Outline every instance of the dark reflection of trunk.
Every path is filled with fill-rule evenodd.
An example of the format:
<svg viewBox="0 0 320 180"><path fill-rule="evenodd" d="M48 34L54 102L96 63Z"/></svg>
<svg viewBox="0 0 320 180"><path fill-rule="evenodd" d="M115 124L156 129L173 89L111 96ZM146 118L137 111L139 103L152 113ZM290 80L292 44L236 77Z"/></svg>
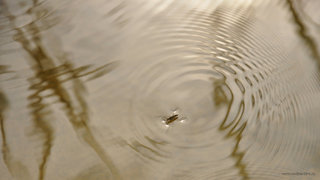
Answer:
<svg viewBox="0 0 320 180"><path fill-rule="evenodd" d="M44 98L40 95L41 92L47 88L41 86L42 82L38 83L40 84L35 84L31 83L31 87L30 89L34 89L36 91L28 98L30 101L29 108L31 108L34 123L35 127L35 131L34 134L36 134L40 133L42 136L44 141L43 144L42 150L43 152L41 164L39 166L39 179L44 179L45 172L45 168L51 153L51 148L53 144L54 136L54 131L47 117L49 114L51 112L46 109L49 106L47 105L43 102ZM33 85L34 88L32 88Z"/></svg>
<svg viewBox="0 0 320 180"><path fill-rule="evenodd" d="M45 173L47 164L50 157L51 151L53 144L55 133L50 121L54 119L49 119L51 113L50 106L43 101L48 97L54 96L58 97L58 101L64 105L63 111L64 110L78 136L90 146L107 166L113 174L114 179L120 179L119 174L109 156L104 151L102 147L95 138L91 130L88 125L89 118L87 105L83 97L83 93L85 89L84 85L79 77L93 73L101 75L101 73L107 73L108 65L99 68L90 72L84 73L82 72L90 67L88 66L75 69L70 61L66 58L59 60L64 63L60 66L56 66L53 60L45 51L43 47L39 29L35 22L31 22L31 23L21 28L14 27L16 34L16 41L20 43L25 51L30 55L31 59L32 69L35 73L34 77L29 79L30 84L30 88L33 92L28 98L35 130L34 134L39 135L43 137L42 150L42 160L39 166L39 172L38 179L41 180L45 179ZM72 81L72 90L67 90L62 84L67 81ZM16 17L7 12L7 15L13 25ZM42 91L51 90L53 93L48 96L41 95ZM69 78L62 80L58 76L65 75ZM33 13L32 8L26 12L30 15ZM37 1L34 1L33 7L37 6ZM22 29L28 30L25 33ZM78 109L74 109L76 104ZM9 8L5 6L7 10Z"/></svg>
<svg viewBox="0 0 320 180"><path fill-rule="evenodd" d="M2 154L4 162L10 171L9 162L9 149L7 143L6 131L5 126L4 112L8 105L8 102L4 94L0 91L0 126L2 141L2 146L1 151L2 149ZM1 71L0 73L1 75Z"/></svg>
<svg viewBox="0 0 320 180"><path fill-rule="evenodd" d="M245 129L246 125L246 121L242 124L238 124L240 123L243 116L244 106L243 100L238 110L237 114L234 118L231 123L227 124L228 117L229 119L230 117L230 111L233 105L233 96L232 92L228 86L223 82L220 82L214 85L216 86L214 93L214 101L217 106L225 104L224 105L228 106L227 114L226 115L224 119L220 125L219 129L222 133L226 133L225 137L228 138L232 138L235 140L235 144L233 148L233 150L230 156L236 160L235 167L239 169L239 173L243 179L249 179L248 172L247 172L245 163L241 161L246 153L240 151L239 146L240 142L242 138L242 134ZM227 98L227 94L232 97ZM225 91L230 91L228 92Z"/></svg>
<svg viewBox="0 0 320 180"><path fill-rule="evenodd" d="M319 53L317 49L317 45L313 38L308 35L309 32L308 31L299 15L300 14L296 11L295 4L293 1L294 0L286 0L287 6L288 4L289 12L291 13L293 20L297 27L297 31L301 38L304 42L307 47L311 50L311 54L314 60L315 59L319 63L318 67L320 67L320 57Z"/></svg>
<svg viewBox="0 0 320 180"><path fill-rule="evenodd" d="M30 179L30 175L25 165L21 162L14 158L13 154L11 152L9 145L10 144L7 138L7 130L6 126L7 122L5 117L5 113L9 107L9 102L4 93L3 93L0 88L0 128L2 141L1 150L2 156L5 166L6 166L13 177L19 179L26 179L26 180ZM6 73L11 73L11 71L6 71L7 67L0 65L0 75Z"/></svg>
<svg viewBox="0 0 320 180"><path fill-rule="evenodd" d="M246 106L244 102L244 97L237 97L239 102L235 102L235 98L234 89L229 88L229 83L234 81L238 84L240 92L244 95L245 91L240 81L237 81L221 73L224 77L223 80L218 80L214 82L213 101L216 106L223 106L227 107L227 112L219 127L219 131L224 134L225 138L232 139L234 140L234 144L232 152L229 156L235 160L234 166L239 170L239 175L244 179L250 179L247 169L247 166L243 160L245 153L244 151L240 149L240 143L242 139L242 135L247 125L247 119L244 119L244 115ZM239 12L229 13L227 9L218 9L211 15L212 19L212 27L217 29L216 34L220 31L227 33L230 37L226 37L220 41L228 40L233 49L226 52L217 51L217 55L224 57L232 60L229 62L225 62L217 64L214 64L214 68L218 68L223 69L236 77L239 74L230 67L231 64L239 68L237 60L233 59L231 55L238 57L242 60L242 56L246 56L250 57L249 53L241 49L247 48L243 42L247 41L247 36L253 33L250 28L253 21L252 17L253 9L248 9L244 12L239 10ZM224 28L227 25L229 29Z"/></svg>

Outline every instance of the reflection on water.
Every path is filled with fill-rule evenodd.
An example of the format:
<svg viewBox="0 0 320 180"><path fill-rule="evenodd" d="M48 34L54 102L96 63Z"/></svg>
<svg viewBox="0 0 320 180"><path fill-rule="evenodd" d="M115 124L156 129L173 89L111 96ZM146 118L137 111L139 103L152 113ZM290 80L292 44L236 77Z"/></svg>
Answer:
<svg viewBox="0 0 320 180"><path fill-rule="evenodd" d="M1 142L0 179L215 179L318 179L320 174L319 134L320 82L319 74L320 46L318 11L311 7L320 5L315 1L218 1L161 1L131 0L111 1L99 0L89 1L77 0L67 1L53 0L15 1L3 0L1 4L0 25L0 110Z"/></svg>

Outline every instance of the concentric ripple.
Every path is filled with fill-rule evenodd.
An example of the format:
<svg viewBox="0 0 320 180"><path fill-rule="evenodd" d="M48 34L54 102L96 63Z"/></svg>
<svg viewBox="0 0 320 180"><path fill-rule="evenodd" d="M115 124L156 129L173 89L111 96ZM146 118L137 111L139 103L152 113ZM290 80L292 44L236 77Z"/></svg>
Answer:
<svg viewBox="0 0 320 180"><path fill-rule="evenodd" d="M312 16L317 12L306 12L314 3L270 0L264 1L228 0L224 1L122 0L97 0L91 1L79 0L65 1L55 0L16 2L5 0L1 2L0 27L0 79L1 83L0 94L1 158L0 179L74 179L184 179L290 179L294 173L301 173L315 179L320 174L319 133L320 84L318 39L312 37L317 33L318 19Z"/></svg>

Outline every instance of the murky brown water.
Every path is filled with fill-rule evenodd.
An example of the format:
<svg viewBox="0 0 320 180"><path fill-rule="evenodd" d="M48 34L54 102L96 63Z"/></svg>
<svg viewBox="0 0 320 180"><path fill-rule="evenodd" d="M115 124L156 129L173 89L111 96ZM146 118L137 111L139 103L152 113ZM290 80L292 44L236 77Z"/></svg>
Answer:
<svg viewBox="0 0 320 180"><path fill-rule="evenodd" d="M263 179L320 179L320 54L320 1L302 1L298 0L270 1L228 0L224 1L122 0L41 0L2 0L0 18L0 116L1 137L0 179L44 180L90 180L121 179L154 180Z"/></svg>

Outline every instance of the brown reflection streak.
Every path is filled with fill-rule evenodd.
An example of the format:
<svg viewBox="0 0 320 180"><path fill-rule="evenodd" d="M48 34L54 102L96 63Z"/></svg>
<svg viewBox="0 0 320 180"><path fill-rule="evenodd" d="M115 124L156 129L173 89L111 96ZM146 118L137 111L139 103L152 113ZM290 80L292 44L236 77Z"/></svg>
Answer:
<svg viewBox="0 0 320 180"><path fill-rule="evenodd" d="M42 158L42 160L39 166L39 178L40 180L44 179L45 173L46 165L51 153L51 148L53 144L53 139L54 134L53 129L50 123L46 121L46 116L51 112L45 112L45 107L46 109L47 105L43 103L43 98L38 94L42 91L46 89L40 86L38 90L33 94L29 97L30 102L29 106L32 110L33 120L36 129L35 129L34 133L39 133L39 130L44 137L44 140L42 148L43 153Z"/></svg>
<svg viewBox="0 0 320 180"><path fill-rule="evenodd" d="M320 56L318 50L317 52L317 47L316 43L313 39L313 38L308 35L308 33L307 29L299 16L299 15L294 6L294 2L291 0L287 0L286 2L292 15L293 19L293 20L296 24L298 29L298 32L302 39L311 51L313 58L317 60L318 63L320 63ZM320 67L320 64L318 64L318 67Z"/></svg>
<svg viewBox="0 0 320 180"><path fill-rule="evenodd" d="M247 124L246 119L244 119L245 105L243 96L238 105L235 102L235 94L233 94L233 89L230 88L227 81L232 81L236 84L239 91L241 92L242 96L245 94L245 89L242 83L239 79L230 79L224 74L224 78L215 82L214 85L213 99L216 106L224 106L227 108L227 112L218 129L226 138L235 140L235 142L232 153L231 152L230 157L236 160L235 166L239 171L239 175L244 179L249 179L249 175L247 171L245 162L243 162L243 158L245 154L245 151L241 150L239 146L242 136ZM254 20L251 15L254 11L254 9L246 9L246 11L239 10L238 12L227 14L228 10L225 9L220 11L218 8L212 15L213 19L212 22L212 26L220 30L225 32L231 36L224 39L229 39L233 41L235 50L232 55L242 59L242 56L250 56L250 50L244 51L238 47L240 41L241 42L245 42L249 40L245 37L251 34L250 28L252 23ZM232 76L239 74L231 67L228 66L231 64L222 63L214 66L214 68L218 67L232 74ZM232 66L233 65L242 71L245 70L237 65L236 61L232 61ZM234 29L230 31L223 26L219 24L226 24ZM243 43L244 48L250 48L244 43ZM232 108L234 108L238 111L234 114L234 113ZM228 21L235 18L237 21ZM228 57L229 59L229 55L222 55Z"/></svg>
<svg viewBox="0 0 320 180"><path fill-rule="evenodd" d="M13 157L11 152L7 138L5 125L6 123L4 114L6 109L9 107L9 103L4 93L3 93L0 88L0 129L1 133L2 143L1 151L3 160L5 165L9 171L9 172L14 178L21 179L22 176L25 179L30 179L30 176L26 166L19 161ZM6 71L6 67L0 65L0 74L13 72L11 71ZM19 172L16 171L19 170Z"/></svg>
<svg viewBox="0 0 320 180"><path fill-rule="evenodd" d="M219 131L224 133L226 132L228 133L224 136L227 138L234 138L235 142L232 153L229 155L236 160L235 166L238 170L239 168L239 173L243 179L249 179L249 176L246 170L246 166L242 161L243 158L245 154L245 152L241 152L239 148L239 145L242 138L242 133L244 130L246 126L246 122L242 124L240 128L237 130L235 130L239 124L243 116L245 105L243 101L241 103L237 114L230 124L226 124L228 119L230 116L231 107L232 107L234 98L231 90L228 85L225 84L225 82L220 81L215 84L216 87L214 93L214 100L215 104L219 106L223 104L222 103L228 106L227 112L225 117L218 129ZM230 94L230 98L229 100L226 94L225 90L228 90Z"/></svg>
<svg viewBox="0 0 320 180"><path fill-rule="evenodd" d="M248 174L246 170L246 166L242 161L243 158L245 154L245 152L241 152L239 148L239 145L242 138L242 133L244 130L246 126L246 123L244 123L237 132L236 132L232 134L228 134L227 138L228 137L234 137L236 141L236 143L232 152L231 155L235 160L236 158L236 162L235 166L240 170L240 173L243 179L249 179L249 178Z"/></svg>
<svg viewBox="0 0 320 180"><path fill-rule="evenodd" d="M113 174L115 179L120 179L120 176L111 159L104 151L102 147L94 137L88 125L88 120L89 120L86 102L82 96L82 93L85 89L79 77L93 73L99 73L99 75L109 72L105 68L110 66L106 65L90 72L80 75L81 72L89 67L77 69L73 68L72 64L69 60L64 59L65 63L61 66L56 67L52 59L47 55L43 49L41 42L40 32L36 24L33 22L22 28L31 29L34 34L27 34L32 37L29 41L22 29L13 26L16 31L16 39L22 46L32 59L33 67L35 74L34 80L38 79L42 82L38 83L31 83L30 88L36 91L29 98L30 102L29 106L32 110L33 120L37 129L40 129L44 137L42 161L39 166L39 180L43 180L45 176L45 171L48 159L50 155L54 134L53 129L49 122L45 121L45 117L49 114L42 111L49 105L43 103L44 98L39 94L45 90L53 90L53 95L56 95L61 103L65 105L64 111L65 110L71 124L76 132L96 153L107 166ZM72 80L73 86L73 92L76 99L75 103L80 104L80 113L76 114L70 95L67 90L63 87L62 83L66 81L59 80L58 76L62 74L69 74L72 78L67 80ZM9 19L13 25L16 18L8 12L7 12ZM32 10L26 12L31 15ZM34 7L38 1L34 1ZM63 69L64 73L60 73L61 69ZM9 8L5 6L7 10ZM98 77L96 74L95 78Z"/></svg>
<svg viewBox="0 0 320 180"><path fill-rule="evenodd" d="M10 153L9 148L7 144L6 131L5 132L4 116L3 114L5 109L7 105L7 101L4 94L0 91L0 126L1 130L2 144L2 153L3 159L5 164L11 173L11 171L9 159L9 155Z"/></svg>
<svg viewBox="0 0 320 180"><path fill-rule="evenodd" d="M144 145L137 141L134 141L132 144L128 143L126 144L139 154L143 154L143 156L153 160L156 161L157 161L159 160L155 158L158 157L167 157L165 156L151 148L145 145ZM152 154L153 155L148 155L150 154L149 153ZM150 152L148 153L146 152Z"/></svg>
<svg viewBox="0 0 320 180"><path fill-rule="evenodd" d="M30 179L30 176L28 171L25 165L21 162L13 157L11 152L7 138L6 129L6 125L5 112L8 107L9 107L9 103L7 99L5 94L0 90L0 128L2 141L1 150L3 160L5 165L9 171L9 172L14 178L19 179ZM6 66L0 65L0 74L11 73L15 71L9 71L7 70L8 66Z"/></svg>
<svg viewBox="0 0 320 180"><path fill-rule="evenodd" d="M35 74L34 81L38 77L41 81L39 84L33 83L30 80L30 89L35 90L33 94L28 97L29 101L30 101L29 106L31 110L35 127L35 133L41 133L44 137L44 141L42 147L42 160L39 166L39 180L43 180L44 179L47 162L50 156L54 134L53 127L52 129L51 125L46 118L49 114L49 112L45 112L47 105L43 103L43 97L39 96L41 92L47 89L50 89L50 85L58 84L54 81L53 81L48 78L48 74L46 70L45 70L49 63L52 64L40 46L37 46L33 49L30 47L32 43L26 39L21 29L15 28L18 36L17 41L19 41L23 47L33 59L36 64L34 68ZM31 24L27 26L36 30L35 24L31 22ZM15 19L12 15L11 21ZM49 84L45 86L45 82ZM36 38L31 38L34 40Z"/></svg>

